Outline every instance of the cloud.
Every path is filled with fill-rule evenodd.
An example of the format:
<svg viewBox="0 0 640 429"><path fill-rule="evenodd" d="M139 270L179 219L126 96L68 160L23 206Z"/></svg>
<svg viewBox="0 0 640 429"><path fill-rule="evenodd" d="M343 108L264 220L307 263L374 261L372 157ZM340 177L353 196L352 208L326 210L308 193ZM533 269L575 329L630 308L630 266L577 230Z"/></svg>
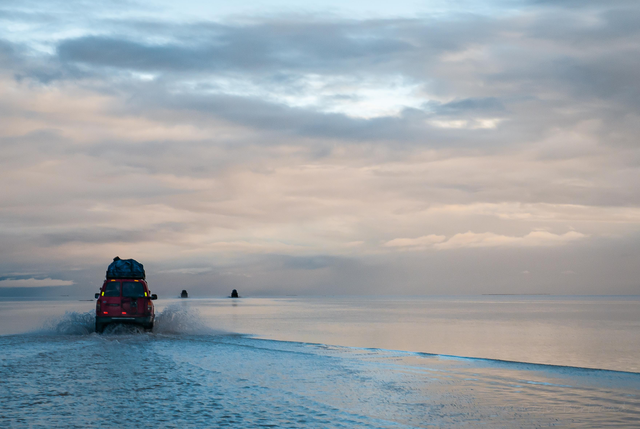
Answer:
<svg viewBox="0 0 640 429"><path fill-rule="evenodd" d="M72 281L60 280L48 278L42 279L28 278L30 279L10 279L0 280L0 287L41 287L64 286L70 286L75 283Z"/></svg>
<svg viewBox="0 0 640 429"><path fill-rule="evenodd" d="M525 142L551 128L575 123L586 117L598 117L605 123L604 132L621 129L622 111L639 111L635 72L640 45L633 39L628 17L639 12L629 4L621 12L617 7L590 12L587 20L582 10L537 8L523 21L520 17L456 15L447 18L354 20L293 17L257 20L244 23L175 23L127 21L104 21L102 29L86 35L58 39L52 47L54 54L36 59L23 51L17 76L45 76L48 83L55 75L127 97L130 109L147 116L160 109L185 112L196 111L211 118L220 118L260 130L281 131L305 137L418 144L432 146L488 147ZM606 141L633 144L622 132ZM581 115L570 114L576 100L581 100ZM575 50L575 46L584 40L592 42ZM593 43L606 40L606 47Z"/></svg>
<svg viewBox="0 0 640 429"><path fill-rule="evenodd" d="M570 231L564 234L555 234L545 231L533 231L521 237L501 235L489 232L483 233L474 233L470 231L466 233L459 233L454 235L448 239L443 235L431 235L414 238L397 238L384 243L383 247L388 247L409 250L422 250L430 248L437 249L476 248L489 247L527 247L550 246L561 245L573 241L588 237L576 231Z"/></svg>
<svg viewBox="0 0 640 429"><path fill-rule="evenodd" d="M412 250L424 249L431 247L435 244L440 243L446 240L446 236L432 234L430 235L424 236L412 239L408 238L397 238L384 243L384 247L401 248L408 248Z"/></svg>
<svg viewBox="0 0 640 429"><path fill-rule="evenodd" d="M494 247L528 247L551 246L562 245L572 241L585 238L585 235L575 231L570 231L564 234L555 234L544 231L533 231L526 235L521 237L501 235L488 232L486 233L475 233L470 232L457 234L446 241L434 245L434 248L439 249L471 248Z"/></svg>
<svg viewBox="0 0 640 429"><path fill-rule="evenodd" d="M462 113L473 112L481 112L484 114L491 114L502 113L506 111L504 104L498 99L494 97L486 97L484 98L470 98L459 100L454 100L443 104L435 102L429 103L427 105L439 113L437 114L446 116L450 115L457 116Z"/></svg>
<svg viewBox="0 0 640 429"><path fill-rule="evenodd" d="M636 284L634 237L640 226L640 148L639 30L636 24L640 8L637 2L521 2L516 10L494 2L488 13L443 13L400 19L311 14L190 20L149 14L145 5L122 4L116 17L107 5L51 5L38 1L0 6L0 69L0 275L23 272L86 283L101 276L114 254L127 254L154 268L159 278L197 283L226 272L248 273L253 282L317 292L330 283L337 290L367 292L367 284L393 284L399 289L424 293L424 250L431 249L432 269L460 266L459 257L469 254L464 264L498 267L483 280L488 284L508 280L511 272L555 273L576 291L605 282L585 277L590 265L617 276L620 284ZM457 290L478 280L482 267L457 277L443 268L438 281ZM557 262L588 254L590 263L557 266ZM577 275L559 275L568 266L575 267Z"/></svg>
<svg viewBox="0 0 640 429"><path fill-rule="evenodd" d="M394 29L394 22L340 24L327 22L277 20L273 22L237 26L199 23L191 28L184 28L174 33L175 43L146 43L122 38L99 36L88 36L65 40L57 46L57 55L63 62L78 63L96 67L107 67L150 72L240 70L244 72L302 70L317 70L328 66L341 67L360 61L371 63L387 56L391 59L397 53L414 49L413 45L401 39Z"/></svg>

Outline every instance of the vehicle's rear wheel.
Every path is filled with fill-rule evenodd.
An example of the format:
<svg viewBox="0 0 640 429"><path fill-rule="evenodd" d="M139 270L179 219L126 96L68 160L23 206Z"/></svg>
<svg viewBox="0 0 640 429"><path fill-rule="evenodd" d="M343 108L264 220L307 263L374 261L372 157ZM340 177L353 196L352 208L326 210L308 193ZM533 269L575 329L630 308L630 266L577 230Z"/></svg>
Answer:
<svg viewBox="0 0 640 429"><path fill-rule="evenodd" d="M105 327L103 323L100 323L96 322L95 327L95 332L101 334L99 333L103 333Z"/></svg>
<svg viewBox="0 0 640 429"><path fill-rule="evenodd" d="M151 332L153 328L154 324L152 323L150 324L145 326L144 328L145 332Z"/></svg>

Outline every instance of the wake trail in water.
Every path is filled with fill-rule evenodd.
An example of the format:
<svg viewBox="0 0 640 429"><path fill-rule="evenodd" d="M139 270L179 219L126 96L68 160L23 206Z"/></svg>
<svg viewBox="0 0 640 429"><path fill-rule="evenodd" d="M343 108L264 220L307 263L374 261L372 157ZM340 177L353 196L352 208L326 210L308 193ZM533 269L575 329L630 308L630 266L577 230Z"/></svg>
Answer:
<svg viewBox="0 0 640 429"><path fill-rule="evenodd" d="M207 325L197 309L187 308L174 305L166 308L156 314L152 334L177 335L222 335L230 333L217 330ZM46 321L41 328L32 333L51 335L89 335L95 333L95 311L81 312L68 311L63 315ZM144 329L139 325L114 323L107 326L102 334L111 335L145 334Z"/></svg>
<svg viewBox="0 0 640 429"><path fill-rule="evenodd" d="M403 356L412 356L430 357L445 360L454 360L469 362L472 366L477 364L509 366L531 369L535 368L558 371L564 370L593 371L600 371L613 374L627 374L632 377L640 377L640 373L568 366L551 365L528 362L510 361L478 357L472 357L394 350L338 346L318 343L291 341L254 337L258 342L253 342L254 345L272 343L281 344L295 344L305 346L328 347L332 349L339 349L383 355L399 353ZM157 313L152 334L177 336L184 335L209 336L221 336L234 335L233 333L215 329L208 325L197 309L173 304ZM81 336L95 334L95 311L81 312L66 311L64 315L51 319L44 323L43 327L31 333L58 336ZM150 335L140 326L136 325L115 323L107 326L102 335Z"/></svg>

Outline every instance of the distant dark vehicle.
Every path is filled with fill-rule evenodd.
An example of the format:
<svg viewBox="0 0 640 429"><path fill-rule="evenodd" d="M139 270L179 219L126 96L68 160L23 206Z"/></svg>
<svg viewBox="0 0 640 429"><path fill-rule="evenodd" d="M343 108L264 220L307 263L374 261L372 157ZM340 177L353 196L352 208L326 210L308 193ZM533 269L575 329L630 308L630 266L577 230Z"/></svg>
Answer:
<svg viewBox="0 0 640 429"><path fill-rule="evenodd" d="M182 290L181 294L181 298L188 298L188 292L186 290Z"/></svg>
<svg viewBox="0 0 640 429"><path fill-rule="evenodd" d="M122 260L117 256L107 270L107 277L102 286L99 293L94 294L97 300L96 307L96 318L95 329L97 333L102 333L108 324L115 323L133 324L141 326L146 330L152 330L155 318L153 300L157 299L157 295L151 294L147 284L143 265L132 259Z"/></svg>
<svg viewBox="0 0 640 429"><path fill-rule="evenodd" d="M233 289L231 294L231 298L239 298L239 297L238 293L236 289Z"/></svg>

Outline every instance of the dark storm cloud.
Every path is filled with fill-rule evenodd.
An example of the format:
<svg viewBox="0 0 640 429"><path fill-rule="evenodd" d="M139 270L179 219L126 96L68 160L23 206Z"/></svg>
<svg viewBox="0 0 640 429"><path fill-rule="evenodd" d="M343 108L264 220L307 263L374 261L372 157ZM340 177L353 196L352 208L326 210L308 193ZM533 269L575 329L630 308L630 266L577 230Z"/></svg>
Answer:
<svg viewBox="0 0 640 429"><path fill-rule="evenodd" d="M191 110L213 115L240 124L254 128L298 135L353 140L415 140L418 136L418 130L413 127L410 120L406 116L368 119L352 118L342 114L324 113L308 108L296 108L249 97L222 95L203 96L192 94L175 95L167 97L162 93L146 94L150 98L140 98L144 106L157 101L163 106L178 110ZM421 112L417 114L423 118L425 114ZM424 133L419 138L425 138Z"/></svg>
<svg viewBox="0 0 640 429"><path fill-rule="evenodd" d="M195 40L188 36L179 38L179 43L155 44L137 42L121 38L88 36L64 41L58 45L57 54L63 62L78 63L96 67L109 67L151 72L165 71L174 72L186 71L197 72L210 72L239 69L245 72L261 72L286 69L335 71L336 65L359 62L363 65L384 62L401 53L415 49L412 45L400 39L397 34L375 35L374 31L385 28L361 28L359 24L341 25L277 22L272 24L234 27L209 24L205 25L199 24L188 30L200 34ZM202 33L210 35L206 38L202 38Z"/></svg>
<svg viewBox="0 0 640 429"><path fill-rule="evenodd" d="M205 69L213 71L217 62L211 57L216 55L212 52L208 53L183 47L173 46L154 46L144 45L126 40L101 37L86 37L62 42L58 47L58 55L63 62L73 62L85 64L97 67L109 67L145 71L168 70L172 71Z"/></svg>
<svg viewBox="0 0 640 429"><path fill-rule="evenodd" d="M501 101L494 97L487 97L485 98L470 98L452 101L444 104L436 103L427 104L427 106L432 108L437 114L446 116L451 115L457 116L466 113L478 113L478 112L494 114L503 114L506 110L504 105Z"/></svg>
<svg viewBox="0 0 640 429"><path fill-rule="evenodd" d="M211 73L234 72L265 75L281 75L287 71L325 73L385 74L398 72L420 80L433 79L433 67L441 63L439 55L491 44L505 47L507 53L518 45L508 46L516 40L507 36L511 31L522 35L520 49L537 39L551 39L556 46L581 44L586 50L579 55L549 51L547 60L565 57L574 61L589 60L592 45L627 40L639 31L635 24L640 13L637 7L620 10L613 7L596 13L597 24L586 20L573 10L557 12L538 11L524 23L514 19L467 15L459 15L449 20L421 19L354 21L339 20L335 22L297 19L267 21L260 23L235 26L209 23L199 23L178 25L153 22L104 22L103 35L63 39L57 46L56 61L65 66L80 65L97 69L169 73ZM630 53L638 49L637 43L633 43L625 49ZM530 62L539 60L535 53L525 64L536 67ZM512 69L518 64L498 64ZM504 70L496 76L505 78Z"/></svg>
<svg viewBox="0 0 640 429"><path fill-rule="evenodd" d="M412 20L341 21L333 22L313 20L274 20L256 24L235 26L215 24L166 25L135 22L118 24L115 30L100 36L87 36L63 40L57 45L56 60L65 67L88 67L95 72L104 67L110 73L121 70L155 73L185 74L220 73L237 73L266 76L275 80L288 74L295 79L295 73L309 72L331 75L349 73L369 75L374 74L405 73L408 77L415 74L421 79L425 77L420 70L438 63L437 56L445 52L464 49L466 45L488 42L500 36L489 27L493 24L482 17L460 17L451 22ZM156 35L162 35L164 42L158 42Z"/></svg>

